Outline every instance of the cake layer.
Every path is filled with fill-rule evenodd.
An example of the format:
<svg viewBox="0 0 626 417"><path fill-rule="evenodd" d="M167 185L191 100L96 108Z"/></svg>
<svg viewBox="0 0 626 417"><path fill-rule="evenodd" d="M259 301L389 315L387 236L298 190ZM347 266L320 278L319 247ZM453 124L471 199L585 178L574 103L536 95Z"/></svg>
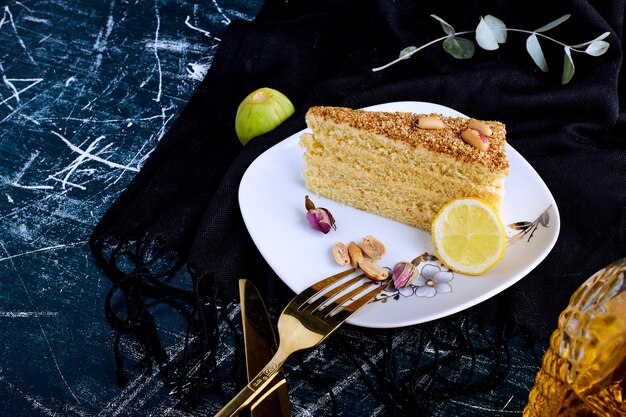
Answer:
<svg viewBox="0 0 626 417"><path fill-rule="evenodd" d="M371 179L372 173L361 173L357 179L344 173L349 170L345 166L333 164L306 167L308 172L305 181L306 187L314 193L353 207L399 221L426 230L430 230L430 224L440 209L450 201L456 198L469 195L479 198L494 207L500 207L502 203L502 193L494 192L492 187L479 187L475 186L471 189L463 188L460 184L453 187L435 179L417 184L398 183L392 180L388 180L385 187L380 187L379 182ZM433 189L432 184L438 184L437 188Z"/></svg>
<svg viewBox="0 0 626 417"><path fill-rule="evenodd" d="M385 181L386 187L380 187L380 172L358 171L358 179L351 175L346 175L346 171L351 171L352 167L339 162L333 163L329 162L324 164L309 164L305 178L306 188L322 196L324 188L337 188L344 180L349 181L349 188L359 188L367 186L380 191L384 189L393 193L411 195L418 193L423 199L449 201L460 196L466 196L470 195L484 200L494 207L501 207L502 201L502 186L498 187L492 185L468 184L458 181L441 181L441 178L425 172L421 175L419 181L405 182L398 180L394 171L390 170Z"/></svg>
<svg viewBox="0 0 626 417"><path fill-rule="evenodd" d="M502 206L505 178L508 172L505 148L505 126L497 121L483 122L490 129L488 150L482 151L461 140L461 132L467 128L471 119L404 113L372 112L330 107L314 107L307 112L306 121L314 134L302 136L301 145L306 148L304 177L306 186L310 191L348 205L428 230L433 219L441 207L453 199L461 197L477 197L491 205L499 212ZM441 120L437 129L421 129L419 120L433 116Z"/></svg>
<svg viewBox="0 0 626 417"><path fill-rule="evenodd" d="M487 187L497 193L502 193L504 185L504 178L502 173L492 171L483 166L475 166L471 164L457 162L449 155L433 153L420 148L414 149L409 149L402 143L394 143L390 145L392 152L387 148L386 153L382 155L377 152L362 148L339 138L335 138L330 141L313 140L316 146L307 146L308 151L305 155L305 170L319 164L330 165L343 165L348 175L360 176L364 173L369 173L373 176L369 180L383 183L392 178L396 184L405 184L410 187L416 184L426 183L425 188L444 191L442 185L450 186L454 188L461 187L470 191L479 188ZM373 149L382 149L384 145L384 139L378 135L374 135L366 139L369 145L374 144L378 145ZM446 177L445 185L440 181L441 177ZM305 179L312 176L305 171ZM416 158L420 163L415 163Z"/></svg>

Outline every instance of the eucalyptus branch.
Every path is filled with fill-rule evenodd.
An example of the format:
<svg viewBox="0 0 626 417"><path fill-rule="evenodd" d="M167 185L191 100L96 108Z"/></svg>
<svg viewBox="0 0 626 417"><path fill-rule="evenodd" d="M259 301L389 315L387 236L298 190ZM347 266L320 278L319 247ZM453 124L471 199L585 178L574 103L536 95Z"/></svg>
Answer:
<svg viewBox="0 0 626 417"><path fill-rule="evenodd" d="M409 47L402 50L399 57L383 66L372 69L374 72L385 69L401 61L409 58L417 52L445 39L450 37L448 34L439 38L433 40L417 48L415 47ZM472 33L476 31L465 31L461 32L455 33L455 35L460 35Z"/></svg>
<svg viewBox="0 0 626 417"><path fill-rule="evenodd" d="M539 38L553 42L563 47L564 51L564 59L562 77L562 83L566 84L572 79L575 69L571 52L584 53L591 56L600 56L608 50L610 44L603 40L609 36L611 32L606 32L594 39L580 44L568 45L543 33L559 25L568 19L571 15L567 14L533 31L524 29L508 28L501 20L489 15L481 18L476 30L456 32L453 27L441 18L435 15L430 16L439 21L446 35L431 41L419 47L411 46L403 49L398 58L381 67L373 68L372 71L380 71L409 58L419 51L443 40L443 49L455 58L460 59L468 59L473 57L475 49L474 44L471 40L458 36L474 33L476 41L480 47L486 50L494 50L506 42L508 32L515 32L529 34L526 43L526 50L537 66L544 72L548 72L548 65L539 42Z"/></svg>

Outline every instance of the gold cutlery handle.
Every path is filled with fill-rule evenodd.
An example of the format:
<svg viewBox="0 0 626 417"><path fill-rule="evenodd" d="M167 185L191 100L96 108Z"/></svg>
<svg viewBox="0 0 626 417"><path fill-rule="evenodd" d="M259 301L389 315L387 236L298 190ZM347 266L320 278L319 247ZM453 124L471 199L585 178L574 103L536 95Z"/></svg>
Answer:
<svg viewBox="0 0 626 417"><path fill-rule="evenodd" d="M214 417L230 417L234 416L247 406L251 402L256 392L247 386L246 386L219 411Z"/></svg>
<svg viewBox="0 0 626 417"><path fill-rule="evenodd" d="M349 280L336 287L331 286L356 271L352 268L322 280L300 293L285 307L278 320L278 330L280 339L278 348L273 358L250 383L216 414L215 417L232 417L249 404L252 400L261 395L278 372L283 364L292 353L317 346L331 334L346 320L353 314L372 300L386 288L386 284L380 284L372 291L373 282L369 280L362 282L354 289L355 284L363 279L364 275Z"/></svg>
<svg viewBox="0 0 626 417"><path fill-rule="evenodd" d="M248 385L246 386L214 416L217 417L230 417L234 416L249 404L253 400L258 396L264 392L264 388L268 385L277 374L283 364L289 356L279 347L275 355L270 361Z"/></svg>

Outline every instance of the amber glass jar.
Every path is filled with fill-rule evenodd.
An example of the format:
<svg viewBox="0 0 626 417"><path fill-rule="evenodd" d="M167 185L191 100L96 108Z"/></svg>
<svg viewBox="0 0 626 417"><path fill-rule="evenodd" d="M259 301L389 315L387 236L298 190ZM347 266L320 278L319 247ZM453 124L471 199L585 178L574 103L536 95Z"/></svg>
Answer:
<svg viewBox="0 0 626 417"><path fill-rule="evenodd" d="M626 416L626 258L615 262L591 276L573 295L568 306L560 315L557 329L552 335L549 347L543 358L542 365L529 396L529 401L524 411L524 417L581 416L601 416L605 417Z"/></svg>

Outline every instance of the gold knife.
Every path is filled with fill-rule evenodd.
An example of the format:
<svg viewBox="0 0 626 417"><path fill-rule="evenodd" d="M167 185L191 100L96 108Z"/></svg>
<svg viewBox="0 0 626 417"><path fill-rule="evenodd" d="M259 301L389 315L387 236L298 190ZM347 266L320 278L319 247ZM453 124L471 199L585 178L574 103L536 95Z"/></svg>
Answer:
<svg viewBox="0 0 626 417"><path fill-rule="evenodd" d="M239 289L246 361L246 367L248 380L255 377L267 364L274 354L277 348L277 342L266 307L258 290L252 282L244 279L239 279ZM256 401L250 407L251 417L291 417L291 405L289 400L286 381L282 369Z"/></svg>

